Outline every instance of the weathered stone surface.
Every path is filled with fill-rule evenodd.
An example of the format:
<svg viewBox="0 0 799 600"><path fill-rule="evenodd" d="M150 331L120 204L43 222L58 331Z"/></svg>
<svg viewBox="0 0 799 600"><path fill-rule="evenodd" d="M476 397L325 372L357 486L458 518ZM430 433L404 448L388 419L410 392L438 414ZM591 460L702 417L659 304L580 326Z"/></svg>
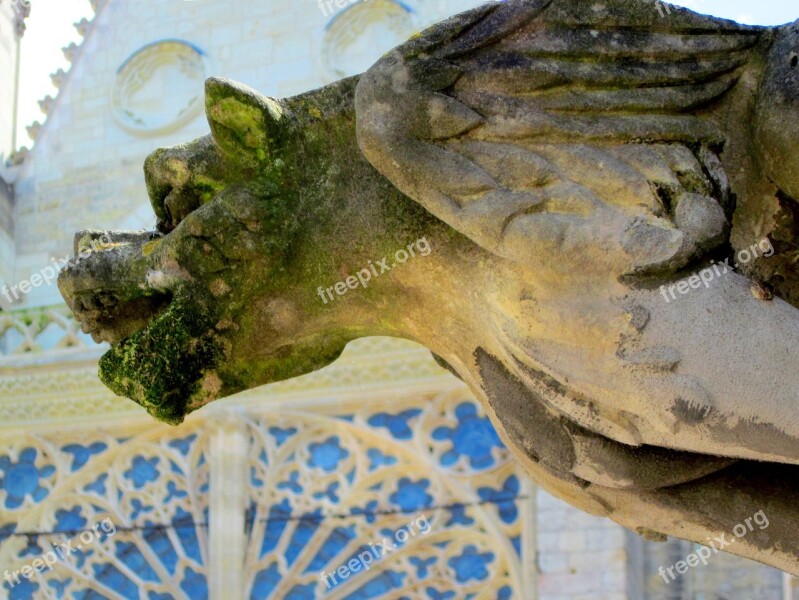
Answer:
<svg viewBox="0 0 799 600"><path fill-rule="evenodd" d="M701 542L726 533L762 509L771 523L725 549L799 574L799 279L794 269L797 240L793 217L799 192L799 168L796 164L799 27L748 27L679 10L662 19L650 3L625 0L509 0L452 17L386 55L363 75L281 101L221 79L208 80L206 95L211 136L152 154L144 166L147 186L158 222L157 232L110 234L112 242L66 268L58 285L85 329L114 344L101 363L101 377L113 390L137 401L169 423L217 398L320 368L336 358L349 340L366 335L399 335L425 344L470 386L487 407L500 433L533 477L551 493L653 538L665 533ZM323 290L424 237L433 252L371 277L368 284L327 301ZM78 250L99 233L78 233Z"/></svg>

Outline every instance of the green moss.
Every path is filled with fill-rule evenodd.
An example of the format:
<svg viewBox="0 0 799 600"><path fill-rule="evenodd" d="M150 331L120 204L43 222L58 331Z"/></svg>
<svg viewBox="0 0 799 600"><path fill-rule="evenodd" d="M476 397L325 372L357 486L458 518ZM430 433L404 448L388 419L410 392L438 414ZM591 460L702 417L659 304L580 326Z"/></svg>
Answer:
<svg viewBox="0 0 799 600"><path fill-rule="evenodd" d="M250 106L232 97L222 98L218 103L209 106L209 111L212 118L218 123L228 128L237 138L242 145L251 148L261 148L265 146L266 139L263 125L264 115L258 107Z"/></svg>
<svg viewBox="0 0 799 600"><path fill-rule="evenodd" d="M203 204L210 201L227 186L227 182L218 181L203 174L195 174L192 181L195 191Z"/></svg>
<svg viewBox="0 0 799 600"><path fill-rule="evenodd" d="M110 350L100 359L99 377L114 393L133 399L157 419L170 424L178 424L183 420L189 399L196 390L203 371L214 367L217 361L216 348L208 333L212 329L207 319L194 313L184 301L176 300L143 330L135 334Z"/></svg>
<svg viewBox="0 0 799 600"><path fill-rule="evenodd" d="M313 336L302 340L298 340L280 348L266 360L251 360L236 361L225 367L225 378L227 386L234 389L249 389L262 385L266 382L271 383L286 380L314 372L329 365L339 357L348 343L360 336L350 331L337 331ZM246 330L251 326L245 319L242 323L242 329Z"/></svg>

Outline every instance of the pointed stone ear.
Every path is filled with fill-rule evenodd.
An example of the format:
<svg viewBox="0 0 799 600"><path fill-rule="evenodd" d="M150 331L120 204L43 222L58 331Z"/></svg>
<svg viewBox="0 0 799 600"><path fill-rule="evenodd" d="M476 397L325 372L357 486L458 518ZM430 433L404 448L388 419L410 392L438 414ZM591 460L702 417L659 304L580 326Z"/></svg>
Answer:
<svg viewBox="0 0 799 600"><path fill-rule="evenodd" d="M242 84L221 78L208 78L205 83L206 113L214 140L225 154L233 160L253 165L268 159L281 140L285 116L284 107L280 101L263 95Z"/></svg>

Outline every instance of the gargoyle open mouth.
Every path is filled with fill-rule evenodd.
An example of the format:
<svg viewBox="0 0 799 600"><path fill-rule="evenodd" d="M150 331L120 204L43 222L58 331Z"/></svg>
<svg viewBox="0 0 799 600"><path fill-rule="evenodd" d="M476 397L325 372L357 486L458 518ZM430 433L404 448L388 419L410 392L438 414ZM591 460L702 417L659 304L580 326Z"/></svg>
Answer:
<svg viewBox="0 0 799 600"><path fill-rule="evenodd" d="M189 307L186 300L177 298L154 276L149 260L152 249L162 235L154 232L110 232L84 231L75 236L75 256L59 275L58 286L82 329L97 342L109 342L113 346L100 360L99 378L115 393L131 398L160 420L173 424L180 423L186 414L208 400L201 383L205 371L215 364L216 347L208 335L208 323Z"/></svg>
<svg viewBox="0 0 799 600"><path fill-rule="evenodd" d="M148 284L148 269L144 246L162 236L154 232L119 232L81 231L76 234L74 244L74 256L59 275L58 284L61 292L83 332L91 335L94 341L116 344L144 328L148 322L166 307L171 299L171 293L155 289Z"/></svg>

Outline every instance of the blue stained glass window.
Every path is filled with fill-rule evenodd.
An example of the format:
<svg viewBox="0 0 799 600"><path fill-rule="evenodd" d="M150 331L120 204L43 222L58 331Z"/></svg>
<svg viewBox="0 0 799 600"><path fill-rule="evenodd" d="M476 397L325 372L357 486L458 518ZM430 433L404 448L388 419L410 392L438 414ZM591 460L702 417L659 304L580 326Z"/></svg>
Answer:
<svg viewBox="0 0 799 600"><path fill-rule="evenodd" d="M33 448L26 448L21 452L17 462L12 462L8 456L0 456L0 469L3 473L0 485L6 492L7 496L5 502L6 508L12 509L20 507L29 495L35 502L39 502L47 496L48 491L40 482L40 478L46 478L54 473L55 467L51 465L45 465L41 467L36 467L37 450Z"/></svg>
<svg viewBox="0 0 799 600"><path fill-rule="evenodd" d="M266 600L277 586L281 579L278 567L276 563L272 563L267 569L262 570L256 574L255 580L251 590L250 600Z"/></svg>
<svg viewBox="0 0 799 600"><path fill-rule="evenodd" d="M346 459L349 455L349 451L341 447L339 437L337 436L332 436L322 443L314 443L310 444L309 449L311 456L308 464L312 467L317 467L329 472L335 471L340 461Z"/></svg>
<svg viewBox="0 0 799 600"><path fill-rule="evenodd" d="M204 600L208 598L208 588L206 578L204 574L197 572L190 568L187 568L180 586L190 600Z"/></svg>
<svg viewBox="0 0 799 600"><path fill-rule="evenodd" d="M72 454L73 458L71 466L71 471L76 471L85 465L93 454L98 454L106 450L108 446L102 442L97 442L86 446L75 444L71 444L63 447L62 450L67 453Z"/></svg>
<svg viewBox="0 0 799 600"><path fill-rule="evenodd" d="M474 545L467 545L461 554L452 558L448 562L449 566L455 571L456 582L467 582L472 579L479 580L485 580L489 575L488 566L494 559L494 554L490 552L480 553Z"/></svg>

